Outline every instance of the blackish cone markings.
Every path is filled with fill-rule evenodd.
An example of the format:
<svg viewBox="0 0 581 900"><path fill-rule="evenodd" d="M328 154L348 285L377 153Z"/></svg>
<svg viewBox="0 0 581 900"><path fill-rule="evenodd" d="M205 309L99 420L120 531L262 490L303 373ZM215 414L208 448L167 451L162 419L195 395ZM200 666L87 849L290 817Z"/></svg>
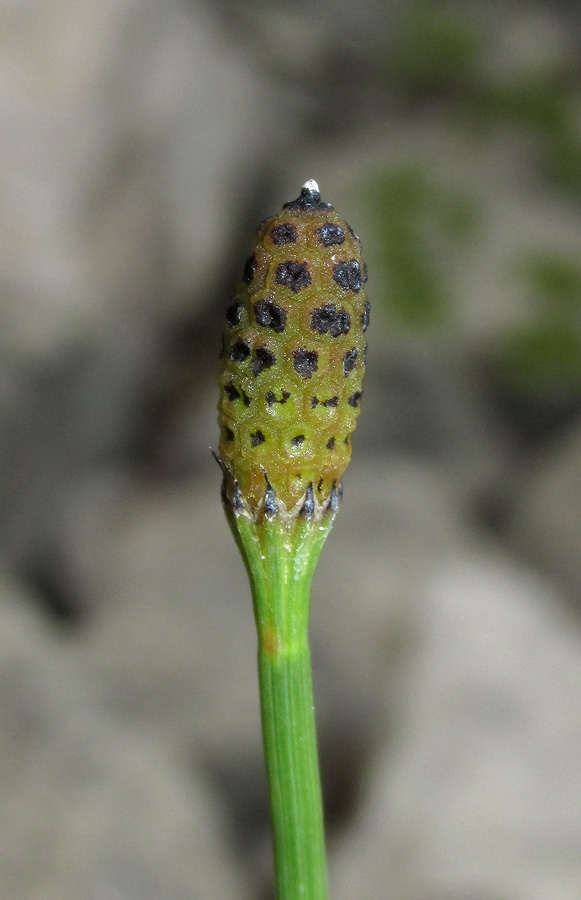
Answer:
<svg viewBox="0 0 581 900"><path fill-rule="evenodd" d="M231 504L236 489L239 509L258 519L290 512L308 519L318 510L337 507L339 483L349 461L365 366L365 331L369 322L369 303L364 292L367 270L360 256L360 242L352 230L312 188L304 187L298 199L285 205L281 212L262 223L245 266L242 279L227 308L223 355L221 359L219 419L221 427L219 457L226 475L226 493Z"/></svg>

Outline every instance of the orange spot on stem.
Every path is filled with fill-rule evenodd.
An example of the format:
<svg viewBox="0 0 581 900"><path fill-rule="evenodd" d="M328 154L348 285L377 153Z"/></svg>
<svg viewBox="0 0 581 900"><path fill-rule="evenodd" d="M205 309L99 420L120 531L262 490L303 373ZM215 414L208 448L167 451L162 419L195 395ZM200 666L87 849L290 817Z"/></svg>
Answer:
<svg viewBox="0 0 581 900"><path fill-rule="evenodd" d="M278 654L280 647L279 638L276 631L273 626L268 626L265 630L262 639L262 647L265 653L271 656L274 656Z"/></svg>

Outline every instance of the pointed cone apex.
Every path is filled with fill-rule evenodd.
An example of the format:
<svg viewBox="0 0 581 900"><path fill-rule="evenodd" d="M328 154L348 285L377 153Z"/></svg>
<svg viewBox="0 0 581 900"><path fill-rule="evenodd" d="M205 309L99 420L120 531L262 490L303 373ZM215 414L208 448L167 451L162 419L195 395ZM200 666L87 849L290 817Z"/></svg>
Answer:
<svg viewBox="0 0 581 900"><path fill-rule="evenodd" d="M320 199L320 193L318 183L314 179L310 179L305 182L306 183L302 186L301 191L305 191L312 194L316 194Z"/></svg>
<svg viewBox="0 0 581 900"><path fill-rule="evenodd" d="M299 197L295 200L285 203L282 209L302 209L306 210L313 209L326 209L333 210L331 204L321 201L321 197L318 184L314 179L308 179L302 187Z"/></svg>

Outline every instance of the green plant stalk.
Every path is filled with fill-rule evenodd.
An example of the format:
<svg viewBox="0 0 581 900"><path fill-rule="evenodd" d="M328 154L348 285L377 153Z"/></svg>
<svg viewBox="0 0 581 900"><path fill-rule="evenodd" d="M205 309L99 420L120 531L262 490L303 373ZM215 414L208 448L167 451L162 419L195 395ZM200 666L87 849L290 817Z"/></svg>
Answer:
<svg viewBox="0 0 581 900"><path fill-rule="evenodd" d="M263 739L273 831L275 883L277 900L328 900L322 801L316 737L308 629L310 588L313 575L322 547L333 523L335 511L329 511L322 519L282 518L264 519L258 524L226 507L227 517L242 554L250 579L258 638L258 668Z"/></svg>

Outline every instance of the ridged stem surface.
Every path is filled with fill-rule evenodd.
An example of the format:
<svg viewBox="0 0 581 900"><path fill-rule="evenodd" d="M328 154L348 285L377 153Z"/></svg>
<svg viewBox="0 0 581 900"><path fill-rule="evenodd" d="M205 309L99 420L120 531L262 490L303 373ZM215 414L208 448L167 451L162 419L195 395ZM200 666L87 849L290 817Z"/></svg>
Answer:
<svg viewBox="0 0 581 900"><path fill-rule="evenodd" d="M328 898L322 805L308 636L308 621L310 586L317 560L335 515L330 511L320 520L263 520L259 525L242 516L236 517L231 510L228 517L243 556L250 577L258 637L258 667L263 738L273 831L275 882L277 900L324 900Z"/></svg>

